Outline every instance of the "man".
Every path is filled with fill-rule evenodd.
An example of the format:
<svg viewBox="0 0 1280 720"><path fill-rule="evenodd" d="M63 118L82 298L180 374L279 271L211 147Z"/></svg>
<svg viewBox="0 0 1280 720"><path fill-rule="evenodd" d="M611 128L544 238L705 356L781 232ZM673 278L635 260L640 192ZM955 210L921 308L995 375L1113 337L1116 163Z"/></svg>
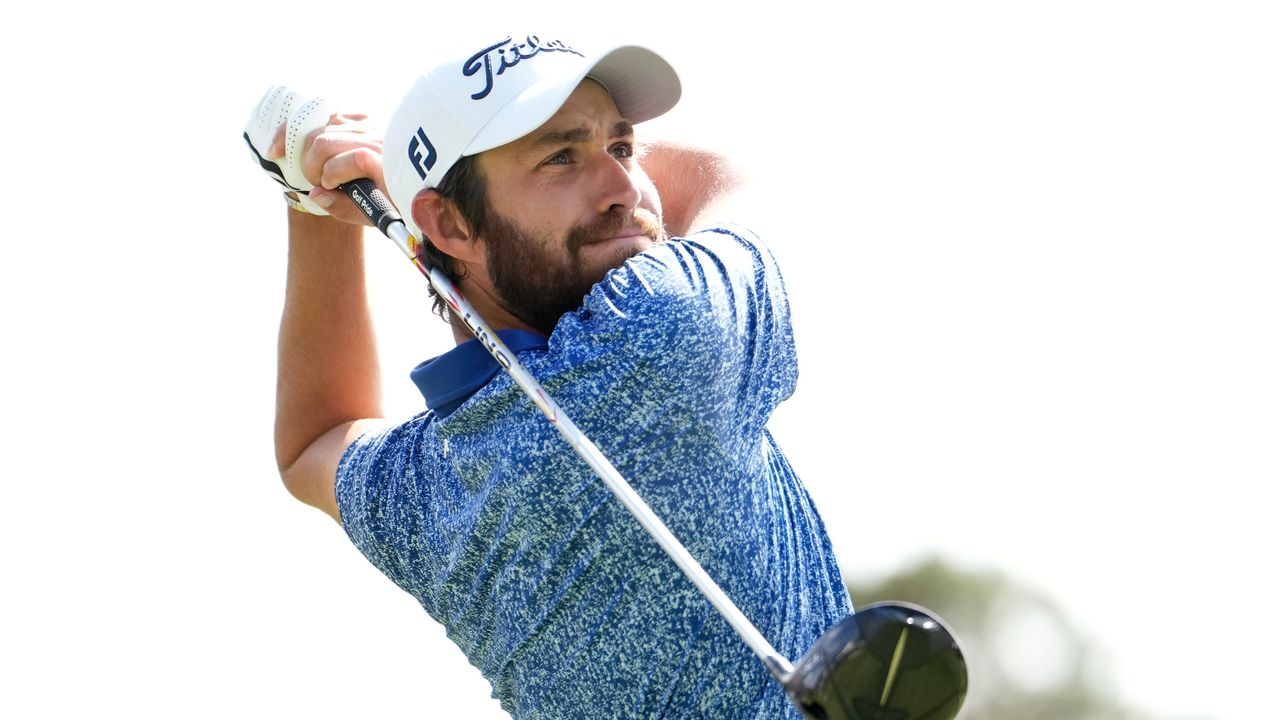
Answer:
<svg viewBox="0 0 1280 720"><path fill-rule="evenodd" d="M380 419L376 354L364 289L361 214L333 187L366 176L384 185L414 231L479 312L778 650L795 659L851 609L821 519L764 426L773 409L794 390L796 370L785 289L769 251L747 229L703 223L734 196L735 178L715 156L663 143L639 158L632 124L663 114L679 99L677 75L657 54L633 46L593 55L566 41L531 36L493 37L420 77L390 121L384 144L364 129L361 116L328 115L305 137L281 127L263 155L292 162L311 193L298 208L332 216L289 212L289 274L281 333L277 423L277 459L290 492L334 517L371 562L420 602L490 681L501 706L516 718L786 718L799 716L764 667L455 318L456 348L412 371L429 410L397 426Z"/></svg>

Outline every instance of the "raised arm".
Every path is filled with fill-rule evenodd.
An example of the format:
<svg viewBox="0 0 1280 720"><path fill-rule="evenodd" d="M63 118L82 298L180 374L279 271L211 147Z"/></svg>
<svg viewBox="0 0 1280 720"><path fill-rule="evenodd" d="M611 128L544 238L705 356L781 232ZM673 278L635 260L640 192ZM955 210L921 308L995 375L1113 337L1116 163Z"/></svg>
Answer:
<svg viewBox="0 0 1280 720"><path fill-rule="evenodd" d="M341 192L324 189L365 176L381 183L381 141L361 115L325 115L302 140L302 152L291 159L313 188L309 198L319 212L326 208L330 215L315 215L296 209L288 209L288 263L285 300L279 335L275 435L275 451L279 470L288 490L300 500L340 520L333 488L337 465L347 447L361 432L383 425L376 343L366 293L364 259L364 218ZM262 156L272 161L288 162L283 124Z"/></svg>
<svg viewBox="0 0 1280 720"><path fill-rule="evenodd" d="M381 417L380 380L375 339L365 291L362 227L289 210L289 253L286 296L279 337L275 432L276 459L283 480L293 496L339 519L333 485L337 464L347 446L369 425L368 420Z"/></svg>
<svg viewBox="0 0 1280 720"><path fill-rule="evenodd" d="M645 144L640 163L656 187L662 202L664 219L668 232L674 236L684 236L708 220L733 218L740 222L748 222L752 213L748 197L754 193L746 175L725 156L703 148L666 141Z"/></svg>

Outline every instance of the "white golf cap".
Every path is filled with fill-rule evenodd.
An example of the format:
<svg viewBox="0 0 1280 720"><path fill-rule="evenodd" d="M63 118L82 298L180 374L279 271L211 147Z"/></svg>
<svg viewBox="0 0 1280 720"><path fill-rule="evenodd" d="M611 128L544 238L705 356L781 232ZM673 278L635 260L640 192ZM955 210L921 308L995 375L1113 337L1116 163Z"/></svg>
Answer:
<svg viewBox="0 0 1280 720"><path fill-rule="evenodd" d="M537 129L559 110L583 79L589 77L601 83L610 94L623 117L636 124L659 116L673 107L681 95L681 84L672 66L653 51L637 46L612 47L602 52L585 51L565 41L532 34L499 35L462 56L441 63L420 76L389 119L384 144L384 175L391 198L415 237L423 237L411 216L412 200L421 189L437 187L458 159L509 143Z"/></svg>

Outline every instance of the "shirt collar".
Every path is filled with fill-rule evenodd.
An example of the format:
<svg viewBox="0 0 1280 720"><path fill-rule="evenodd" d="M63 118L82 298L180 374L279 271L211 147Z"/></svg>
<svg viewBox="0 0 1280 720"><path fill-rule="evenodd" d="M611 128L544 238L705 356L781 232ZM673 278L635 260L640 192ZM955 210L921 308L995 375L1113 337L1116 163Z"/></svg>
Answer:
<svg viewBox="0 0 1280 720"><path fill-rule="evenodd" d="M427 407L443 418L462 404L475 392L489 382L500 369L498 364L478 340L472 339L441 355L421 363L411 371L410 377L424 397ZM514 353L547 348L547 338L539 333L520 329L496 330L500 339Z"/></svg>

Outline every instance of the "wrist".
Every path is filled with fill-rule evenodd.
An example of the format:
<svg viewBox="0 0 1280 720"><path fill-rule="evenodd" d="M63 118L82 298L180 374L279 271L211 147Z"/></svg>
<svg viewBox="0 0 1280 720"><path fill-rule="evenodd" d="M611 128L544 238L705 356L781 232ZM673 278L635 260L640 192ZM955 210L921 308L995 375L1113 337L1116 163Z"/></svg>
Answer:
<svg viewBox="0 0 1280 720"><path fill-rule="evenodd" d="M304 248L306 252L316 252L327 257L338 248L350 247L362 249L365 226L352 224L331 216L321 216L289 209L287 213L287 226L290 245Z"/></svg>
<svg viewBox="0 0 1280 720"><path fill-rule="evenodd" d="M321 216L325 216L329 214L326 208L332 201L327 196L317 195L313 198L306 192L291 190L284 190L283 196L286 203L290 208L300 213Z"/></svg>
<svg viewBox="0 0 1280 720"><path fill-rule="evenodd" d="M296 193L290 191L286 191L282 194L287 205L292 210L304 214L312 214L298 198Z"/></svg>

